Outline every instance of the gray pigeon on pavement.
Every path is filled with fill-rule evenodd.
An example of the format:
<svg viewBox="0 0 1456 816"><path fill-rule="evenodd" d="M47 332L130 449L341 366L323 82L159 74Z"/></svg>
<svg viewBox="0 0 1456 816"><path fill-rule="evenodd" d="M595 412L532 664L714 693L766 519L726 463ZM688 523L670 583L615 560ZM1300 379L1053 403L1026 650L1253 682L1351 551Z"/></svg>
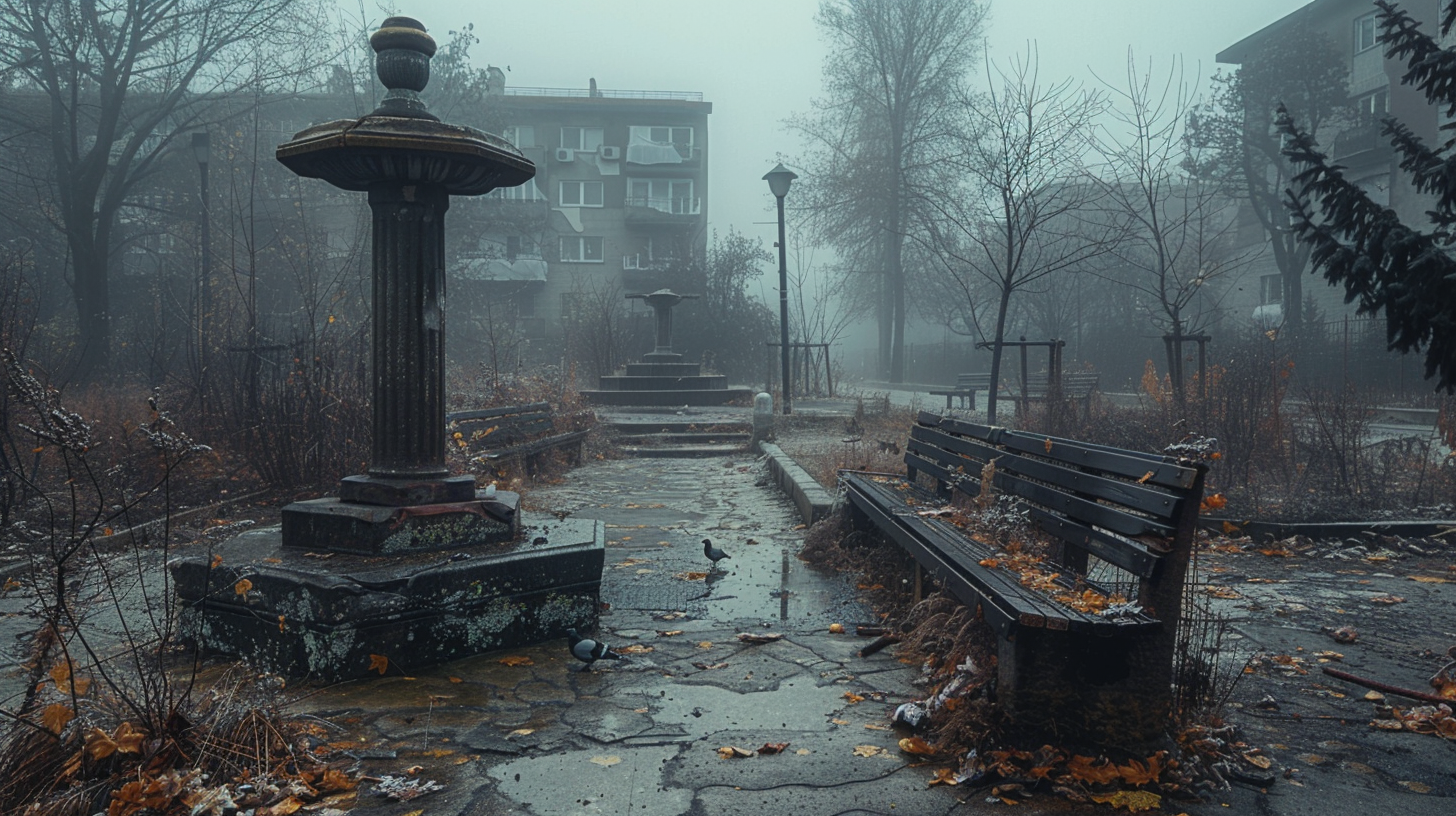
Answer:
<svg viewBox="0 0 1456 816"><path fill-rule="evenodd" d="M710 539L705 538L702 542L704 546L704 555L714 563L715 567L722 559L729 559L732 557L719 548L713 546Z"/></svg>
<svg viewBox="0 0 1456 816"><path fill-rule="evenodd" d="M605 644L595 640L581 637L575 628L568 628L567 633L572 655L578 660L586 664L585 669L589 669L592 664L598 660L623 660L622 656L614 652Z"/></svg>

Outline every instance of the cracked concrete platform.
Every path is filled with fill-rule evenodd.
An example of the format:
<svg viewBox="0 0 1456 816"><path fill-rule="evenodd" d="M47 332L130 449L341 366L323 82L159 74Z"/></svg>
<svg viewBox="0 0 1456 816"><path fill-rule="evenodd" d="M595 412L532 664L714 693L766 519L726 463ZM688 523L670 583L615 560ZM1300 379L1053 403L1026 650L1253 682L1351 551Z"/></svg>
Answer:
<svg viewBox="0 0 1456 816"><path fill-rule="evenodd" d="M564 641L481 656L395 677L311 690L291 707L340 725L365 755L394 758L364 761L371 776L422 764L422 775L449 784L448 790L402 805L371 798L364 785L355 813L402 813L422 806L427 814L641 814L645 816L744 814L788 806L804 816L844 813L947 814L966 794L927 784L933 770L899 753L887 720L893 706L917 693L911 683L917 672L885 651L864 660L854 654L867 640L828 633L829 625L875 622L875 613L860 603L851 578L813 572L795 557L804 535L796 510L750 457L730 459L609 461L578 468L560 485L538 488L528 496L529 506L604 521L607 539L601 639L617 647L650 647L617 664L601 663L585 672L567 654ZM784 753L724 761L716 750L726 744L754 750L767 742L789 742ZM704 579L685 574L710 571L700 541L707 536L732 555ZM738 632L781 632L784 640L755 646L738 642ZM883 756L856 757L858 745L881 746ZM502 657L529 657L531 665L505 665ZM856 705L844 696L847 691L866 697Z"/></svg>

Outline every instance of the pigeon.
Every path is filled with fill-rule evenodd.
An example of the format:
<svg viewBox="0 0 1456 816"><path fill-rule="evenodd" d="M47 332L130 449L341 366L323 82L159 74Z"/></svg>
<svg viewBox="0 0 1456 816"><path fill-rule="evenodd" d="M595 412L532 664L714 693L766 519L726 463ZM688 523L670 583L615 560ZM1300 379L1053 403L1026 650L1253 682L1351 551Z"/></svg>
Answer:
<svg viewBox="0 0 1456 816"><path fill-rule="evenodd" d="M705 538L702 542L704 546L704 555L716 565L720 560L732 558L727 553L720 549L713 546L710 539Z"/></svg>
<svg viewBox="0 0 1456 816"><path fill-rule="evenodd" d="M623 660L622 656L614 652L605 644L594 640L581 637L575 628L569 628L567 632L572 656L586 665L584 670L589 670L590 666L598 660Z"/></svg>

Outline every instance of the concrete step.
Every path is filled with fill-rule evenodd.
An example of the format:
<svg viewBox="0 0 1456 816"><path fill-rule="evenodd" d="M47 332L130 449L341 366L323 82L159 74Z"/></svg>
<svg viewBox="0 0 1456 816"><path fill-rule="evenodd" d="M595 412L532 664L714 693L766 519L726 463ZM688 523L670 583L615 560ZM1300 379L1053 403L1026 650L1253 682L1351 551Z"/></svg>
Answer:
<svg viewBox="0 0 1456 816"><path fill-rule="evenodd" d="M728 444L656 445L623 446L619 449L624 455L641 458L700 458L741 455L745 450L743 445Z"/></svg>
<svg viewBox="0 0 1456 816"><path fill-rule="evenodd" d="M663 433L657 432L645 432L620 434L617 439L620 445L651 445L655 446L688 444L693 445L725 443L729 444L746 445L752 436L750 431L733 432L680 431Z"/></svg>
<svg viewBox="0 0 1456 816"><path fill-rule="evenodd" d="M633 420L617 422L604 418L602 423L604 427L622 434L681 433L707 433L750 434L752 429L751 422L707 422L676 419L659 421Z"/></svg>

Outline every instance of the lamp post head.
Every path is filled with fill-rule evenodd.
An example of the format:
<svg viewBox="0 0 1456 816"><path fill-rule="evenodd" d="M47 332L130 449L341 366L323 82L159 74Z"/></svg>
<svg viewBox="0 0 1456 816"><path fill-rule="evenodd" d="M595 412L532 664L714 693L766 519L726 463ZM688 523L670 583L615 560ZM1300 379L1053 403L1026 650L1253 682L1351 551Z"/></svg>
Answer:
<svg viewBox="0 0 1456 816"><path fill-rule="evenodd" d="M769 183L772 194L778 198L783 198L788 194L793 180L798 178L797 174L790 170L781 163L762 177Z"/></svg>
<svg viewBox="0 0 1456 816"><path fill-rule="evenodd" d="M191 137L191 147L196 163L200 165L205 165L209 163L210 153L210 134L206 131L194 132Z"/></svg>

